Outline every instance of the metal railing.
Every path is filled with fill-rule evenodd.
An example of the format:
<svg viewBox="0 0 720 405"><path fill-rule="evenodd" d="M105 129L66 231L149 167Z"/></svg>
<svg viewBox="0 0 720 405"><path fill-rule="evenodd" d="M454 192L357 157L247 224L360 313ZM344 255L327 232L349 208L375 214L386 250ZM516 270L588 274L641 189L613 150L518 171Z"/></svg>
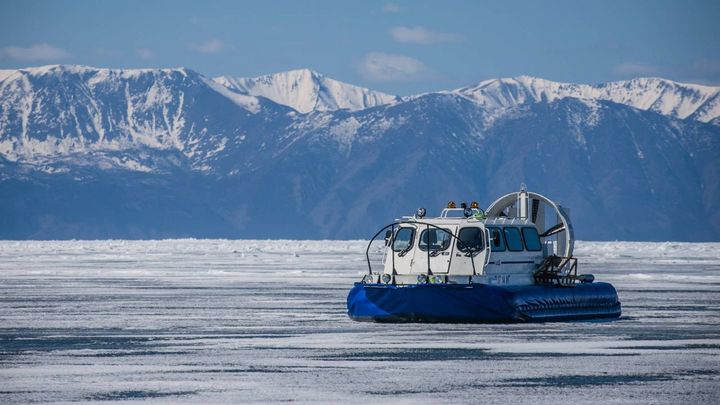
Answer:
<svg viewBox="0 0 720 405"><path fill-rule="evenodd" d="M412 225L425 225L428 232L431 227L442 231L448 234L455 240L461 248L467 250L466 256L470 257L473 272L472 276L477 274L474 261L474 253L479 251L473 249L456 235L450 231L446 229L430 223L419 221L396 221L381 228L370 240L366 249L366 258L368 266L368 274L373 275L372 267L370 257L370 249L372 244L379 235L388 228L392 228L391 238L386 241L386 246L390 247L390 252L392 256L392 283L395 284L395 275L397 275L395 264L395 254L394 245L396 233L394 228L403 224ZM428 240L427 259L427 270L426 274L428 277L433 275L430 264L431 257L436 256L437 249L431 249ZM451 257L448 266L452 265L452 255Z"/></svg>

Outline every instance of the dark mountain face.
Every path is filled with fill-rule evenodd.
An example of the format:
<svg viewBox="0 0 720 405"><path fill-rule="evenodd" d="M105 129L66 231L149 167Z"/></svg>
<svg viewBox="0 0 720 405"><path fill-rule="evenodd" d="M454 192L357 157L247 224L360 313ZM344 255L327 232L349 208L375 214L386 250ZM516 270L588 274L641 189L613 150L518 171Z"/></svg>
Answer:
<svg viewBox="0 0 720 405"><path fill-rule="evenodd" d="M565 99L555 103L533 105L527 116L505 122L493 128L491 142L496 141L500 151L496 152L498 171L487 171L489 178L504 178L524 181L530 186L570 207L579 237L584 239L685 240L701 240L718 239L719 222L688 213L695 212L712 213L717 206L705 197L706 187L717 189L717 159L719 146L716 127L691 122L668 122L666 117L604 102L592 108L577 100ZM704 156L689 156L697 147L692 143L701 138L706 140L709 153ZM503 191L497 184L487 191L493 195ZM695 132L693 138L687 139L684 133ZM584 124L577 125L577 117L582 117ZM512 159L513 151L522 157ZM598 119L587 118L597 113Z"/></svg>
<svg viewBox="0 0 720 405"><path fill-rule="evenodd" d="M306 209L315 221L310 225L325 237L362 237L370 233L372 227L404 214L411 214L418 205L435 212L449 200L476 199L486 206L499 196L517 190L521 182L571 208L579 238L589 239L668 239L701 240L716 239L720 224L712 214L717 206L717 192L710 196L710 189L718 190L717 158L720 147L717 128L702 123L669 121L666 117L607 102L591 105L575 99L564 99L553 103L537 103L499 121L485 131L473 133L470 125L483 117L469 115L464 100L418 100L415 106L389 107L378 113L386 119L398 119L404 114L411 114L404 124L383 132L358 133L358 138L374 137L373 142L353 143L344 160L328 165L328 170L297 177L296 182L311 178L313 183L300 187L317 188L319 197L298 205L298 216ZM299 148L289 161L302 162L305 148ZM283 166L279 172L293 172L293 166ZM291 189L289 181L282 188ZM697 211L707 215L696 216Z"/></svg>
<svg viewBox="0 0 720 405"><path fill-rule="evenodd" d="M589 240L720 240L720 127L688 119L682 120L608 101L588 100L566 97L489 110L459 94L429 94L357 111L339 110L302 114L266 99L236 93L187 70L137 72L77 70L11 78L0 81L0 234L1 238L157 238L180 237L274 238L368 238L378 228L422 205L433 215L450 200L477 200L485 207L496 198L519 189L520 183L570 208L578 238Z"/></svg>

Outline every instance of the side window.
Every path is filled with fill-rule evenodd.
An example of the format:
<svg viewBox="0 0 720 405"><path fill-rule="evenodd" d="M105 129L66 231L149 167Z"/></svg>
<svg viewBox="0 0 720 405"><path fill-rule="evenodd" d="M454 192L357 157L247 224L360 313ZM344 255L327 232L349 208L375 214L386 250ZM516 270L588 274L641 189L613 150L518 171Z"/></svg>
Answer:
<svg viewBox="0 0 720 405"><path fill-rule="evenodd" d="M491 251L498 252L505 251L505 244L504 239L502 233L499 228L495 227L489 227Z"/></svg>
<svg viewBox="0 0 720 405"><path fill-rule="evenodd" d="M523 227L522 229L523 239L525 244L525 248L529 251L538 251L542 250L542 246L538 234L536 227Z"/></svg>
<svg viewBox="0 0 720 405"><path fill-rule="evenodd" d="M466 227L468 228L463 228L459 231L458 238L457 246L458 250L462 252L477 251L482 251L484 247L484 240L483 235L484 233L482 229L477 227Z"/></svg>
<svg viewBox="0 0 720 405"><path fill-rule="evenodd" d="M415 231L414 228L406 227L401 227L397 232L393 244L393 251L398 252L408 250L412 247L413 240Z"/></svg>
<svg viewBox="0 0 720 405"><path fill-rule="evenodd" d="M520 229L513 227L505 227L504 230L508 251L523 251L523 243L521 238Z"/></svg>
<svg viewBox="0 0 720 405"><path fill-rule="evenodd" d="M434 251L439 251L446 250L450 245L452 236L449 230L443 229L432 228L428 230L423 230L420 236L419 246L420 250L427 251L429 246L429 250Z"/></svg>

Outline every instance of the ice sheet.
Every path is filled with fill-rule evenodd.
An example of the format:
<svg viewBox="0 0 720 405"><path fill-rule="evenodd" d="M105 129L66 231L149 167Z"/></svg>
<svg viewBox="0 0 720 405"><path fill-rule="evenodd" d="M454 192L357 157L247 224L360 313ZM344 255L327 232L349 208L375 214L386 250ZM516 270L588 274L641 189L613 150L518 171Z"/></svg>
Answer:
<svg viewBox="0 0 720 405"><path fill-rule="evenodd" d="M346 317L345 297L351 285L365 269L365 241L243 241L190 239L162 241L0 241L0 403L29 402L96 402L235 403L239 402L362 403L465 402L502 403L719 403L720 387L720 244L596 242L577 242L580 271L616 285L623 305L623 316L619 321L502 325L400 324L355 323ZM374 260L379 259L381 245L371 249Z"/></svg>

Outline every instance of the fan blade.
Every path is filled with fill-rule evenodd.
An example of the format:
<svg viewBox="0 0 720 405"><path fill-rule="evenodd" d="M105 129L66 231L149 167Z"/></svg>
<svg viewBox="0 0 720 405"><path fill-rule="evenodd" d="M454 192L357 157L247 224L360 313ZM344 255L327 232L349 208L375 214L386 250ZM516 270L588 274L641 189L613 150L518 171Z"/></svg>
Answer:
<svg viewBox="0 0 720 405"><path fill-rule="evenodd" d="M539 237L547 237L556 234L565 230L565 227L563 223L559 223L545 231L545 232L539 235Z"/></svg>

